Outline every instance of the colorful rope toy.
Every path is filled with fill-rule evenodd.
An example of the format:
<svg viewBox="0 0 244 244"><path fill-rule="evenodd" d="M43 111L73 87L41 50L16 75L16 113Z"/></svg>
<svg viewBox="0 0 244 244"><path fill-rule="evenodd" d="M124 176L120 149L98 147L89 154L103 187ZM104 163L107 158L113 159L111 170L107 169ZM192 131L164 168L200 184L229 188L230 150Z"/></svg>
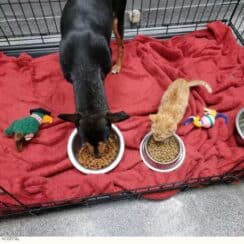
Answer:
<svg viewBox="0 0 244 244"><path fill-rule="evenodd" d="M216 110L212 109L204 108L204 114L202 117L198 116L192 116L188 117L188 119L182 124L187 125L193 122L193 125L199 128L211 128L214 124L216 119L221 118L223 118L226 124L228 123L228 119L226 115L222 113L218 113Z"/></svg>

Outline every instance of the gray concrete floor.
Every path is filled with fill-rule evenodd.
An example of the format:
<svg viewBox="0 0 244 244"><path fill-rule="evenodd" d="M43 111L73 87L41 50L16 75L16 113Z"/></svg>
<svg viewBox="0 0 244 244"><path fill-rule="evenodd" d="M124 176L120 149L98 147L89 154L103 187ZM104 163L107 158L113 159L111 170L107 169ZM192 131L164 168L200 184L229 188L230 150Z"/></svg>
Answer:
<svg viewBox="0 0 244 244"><path fill-rule="evenodd" d="M167 200L161 201L136 200L115 202L111 203L97 205L90 207L83 207L47 213L32 217L22 217L0 220L0 236L244 236L244 183L241 184L212 186L207 188L193 190L179 194Z"/></svg>

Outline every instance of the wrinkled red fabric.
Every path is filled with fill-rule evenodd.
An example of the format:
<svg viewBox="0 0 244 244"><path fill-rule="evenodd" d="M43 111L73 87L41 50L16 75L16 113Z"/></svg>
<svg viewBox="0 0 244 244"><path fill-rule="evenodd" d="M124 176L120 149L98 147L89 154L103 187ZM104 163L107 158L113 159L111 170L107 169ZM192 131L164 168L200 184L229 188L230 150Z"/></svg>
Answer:
<svg viewBox="0 0 244 244"><path fill-rule="evenodd" d="M224 174L231 171L244 168L244 151L242 146L237 143L234 123L235 117L239 109L244 106L244 48L237 43L230 29L220 22L215 22L208 25L207 29L202 30L183 36L177 36L167 40L158 40L143 36L125 42L124 66L121 74L108 76L105 84L107 97L112 111L124 110L132 116L129 120L117 124L123 133L126 143L126 150L123 159L117 168L108 174L100 175L84 175L74 168L67 157L66 146L69 135L74 128L73 124L61 121L56 117L60 113L74 113L74 100L72 86L64 80L59 65L58 54L54 54L36 58L23 54L16 58L0 54L0 132L0 185L6 189L26 204L30 204L49 201L92 196L104 193L110 193L132 189L187 180L193 178ZM145 134L149 131L150 125L148 115L156 111L164 91L171 82L181 76L190 80L201 79L210 83L214 90L213 94L208 94L204 88L192 88L188 107L185 117L202 113L205 106L214 108L218 111L226 114L230 120L226 126L222 119L217 120L213 128L207 130L195 128L191 125L187 126L179 125L178 133L184 141L186 146L186 158L184 163L178 170L168 173L157 173L147 168L140 158L139 145ZM16 151L13 139L8 138L3 135L3 131L14 120L27 115L30 108L42 107L51 111L55 121L49 125L44 125L37 135L21 154ZM161 199L174 195L176 190L162 194L154 194L147 197L155 199ZM15 203L9 197L0 193L0 202ZM116 50L116 45L112 43L115 58Z"/></svg>

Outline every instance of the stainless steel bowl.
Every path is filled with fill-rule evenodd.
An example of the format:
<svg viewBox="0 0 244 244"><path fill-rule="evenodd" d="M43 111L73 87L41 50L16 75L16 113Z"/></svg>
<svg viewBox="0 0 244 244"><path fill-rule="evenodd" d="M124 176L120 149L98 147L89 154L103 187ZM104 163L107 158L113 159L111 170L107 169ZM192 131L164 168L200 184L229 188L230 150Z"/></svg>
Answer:
<svg viewBox="0 0 244 244"><path fill-rule="evenodd" d="M242 140L244 141L244 108L242 108L238 113L236 117L235 123L237 131Z"/></svg>
<svg viewBox="0 0 244 244"><path fill-rule="evenodd" d="M178 154L174 159L170 161L162 162L156 160L152 158L148 150L148 147L146 145L145 147L146 154L148 155L149 159L155 163L162 164L170 164L175 162L176 161L177 161L181 154L182 148L181 148L179 139L177 138L175 134L174 133L174 137L178 140L176 140L178 144L179 148L180 149ZM150 137L147 137L145 141L145 146L146 144L147 145L152 137L153 136L148 136Z"/></svg>
<svg viewBox="0 0 244 244"><path fill-rule="evenodd" d="M186 152L184 143L180 137L176 134L174 134L174 136L178 142L180 148L179 153L175 159L171 161L163 163L155 160L151 157L147 149L147 145L152 136L152 134L150 131L144 138L141 143L140 146L140 154L143 161L147 166L148 167L153 170L159 172L169 172L175 170L180 167L183 163L185 158L185 154Z"/></svg>
<svg viewBox="0 0 244 244"><path fill-rule="evenodd" d="M74 129L69 138L67 147L68 155L69 158L74 167L81 172L87 174L103 174L108 172L114 169L120 162L124 154L125 148L125 144L123 136L118 127L113 124L111 129L115 132L119 139L119 151L114 161L109 165L108 166L101 169L96 170L88 169L82 166L79 162L76 156L81 147L79 137L77 131L77 129Z"/></svg>

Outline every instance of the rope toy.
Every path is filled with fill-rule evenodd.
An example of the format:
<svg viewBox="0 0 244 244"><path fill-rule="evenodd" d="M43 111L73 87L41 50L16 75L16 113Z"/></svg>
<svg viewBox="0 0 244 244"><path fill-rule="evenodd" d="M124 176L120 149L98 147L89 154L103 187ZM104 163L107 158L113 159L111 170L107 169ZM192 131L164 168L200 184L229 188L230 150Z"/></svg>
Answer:
<svg viewBox="0 0 244 244"><path fill-rule="evenodd" d="M198 116L191 116L186 119L183 124L186 125L193 123L193 125L199 128L211 128L215 124L215 120L219 118L223 118L226 124L228 123L228 118L225 114L221 113L218 113L216 110L212 109L204 108L204 114L202 117Z"/></svg>

